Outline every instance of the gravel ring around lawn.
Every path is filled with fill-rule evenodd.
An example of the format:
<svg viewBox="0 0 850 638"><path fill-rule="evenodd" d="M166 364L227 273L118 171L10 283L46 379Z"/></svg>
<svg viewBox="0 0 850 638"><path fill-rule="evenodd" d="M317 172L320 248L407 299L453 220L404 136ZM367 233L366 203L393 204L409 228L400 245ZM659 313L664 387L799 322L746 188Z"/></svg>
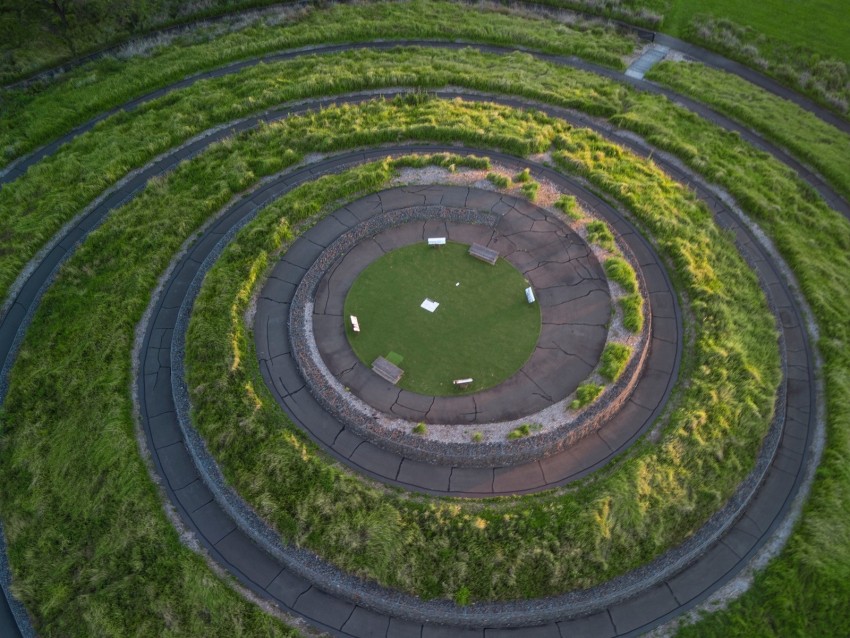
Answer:
<svg viewBox="0 0 850 638"><path fill-rule="evenodd" d="M663 406L662 401L674 375L680 330L677 322L661 316L655 321L645 282L631 245L655 266L652 283L656 292L667 291L671 300L675 295L649 244L633 232L619 242L638 273L646 319L643 331L635 340L635 353L618 382L610 384L594 404L577 412L566 410L574 389L594 368L605 341L585 343L595 328L601 338L610 329L610 311L605 274L596 259L572 264L588 248L571 232L555 243L546 235L520 233L516 227L529 226L529 214L553 225L552 214L517 197L476 188L429 187L395 188L353 202L307 229L282 258L259 293L254 321L256 347L267 386L285 410L298 412L296 393L305 384L322 407L348 431L330 446L361 468L375 455L364 456L364 448L345 456L343 449L354 447L353 436L403 458L394 479L406 487L441 493L440 482L449 476L449 493L478 492L468 487L451 490L451 475L460 467L489 468L477 477L466 471L464 485L492 483L494 494L526 490L538 476L538 488L580 472L599 459L591 450L599 439L576 448L578 441L614 421L607 433L599 432L611 448L618 448L644 428ZM522 251L506 252L506 258L523 260L549 327L534 355L514 377L496 387L463 397L428 397L401 390L379 378L352 353L338 314L354 272L346 259L372 238L413 224L412 219L422 220L412 229L416 235L431 227L466 238L478 235L507 251L509 238L521 243ZM292 256L322 244L327 246L299 281L295 281L306 261L295 267ZM540 430L520 439L507 440L507 434L526 420L540 425ZM461 412L470 405L477 420L458 423L427 417ZM301 420L308 432L319 432L323 418ZM487 435L478 443L458 431L472 428ZM289 307L289 321L285 331L271 326L279 326L283 307ZM426 437L411 431L420 420L430 423ZM573 353L578 347L582 364L591 353L595 361L579 369ZM342 271L342 283L328 288L327 278ZM445 202L468 206L474 202L478 209L446 208ZM644 387L637 404L628 402L632 392ZM312 334L317 319L322 318L320 340ZM610 207L606 208L609 223L621 219ZM539 262L549 266L535 279L533 272ZM588 210L603 210L601 201L585 204ZM563 388L562 378L573 371L575 379ZM568 240L566 262L556 256L566 247L561 242ZM481 231L457 223L482 222ZM645 366L651 365L656 374L640 377ZM419 467L418 461L436 465L431 472ZM292 357L300 370L300 377L292 376ZM321 299L322 314L312 306L318 295ZM544 469L538 461L554 454ZM392 247L407 239L386 239ZM353 214L359 222L347 229ZM492 476L497 467L500 475L498 484ZM599 297L599 306L587 301ZM508 473L523 479L510 481ZM535 245L543 252L535 257Z"/></svg>

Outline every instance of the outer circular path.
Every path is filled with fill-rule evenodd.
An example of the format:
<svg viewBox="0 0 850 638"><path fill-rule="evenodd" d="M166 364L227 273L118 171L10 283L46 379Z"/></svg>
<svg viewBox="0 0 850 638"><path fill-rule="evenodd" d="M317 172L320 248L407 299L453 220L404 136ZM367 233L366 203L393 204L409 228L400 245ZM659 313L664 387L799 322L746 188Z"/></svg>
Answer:
<svg viewBox="0 0 850 638"><path fill-rule="evenodd" d="M721 225L732 230L763 281L780 316L787 349L787 418L777 453L765 469L764 482L746 511L720 540L686 570L621 601L583 617L512 631L511 635L626 635L639 633L690 608L743 567L781 521L801 481L814 425L814 381L811 355L798 312L779 272L720 200L700 184L690 184L710 205ZM340 635L484 635L484 629L466 630L413 623L379 615L359 605L341 600L332 586L326 593L295 576L291 569L268 570L267 556L235 526L216 540L227 518L198 477L180 440L158 443L150 434L159 468L167 480L167 489L178 509L212 554L251 588L270 596L322 627ZM20 339L44 289L49 285L54 270L74 248L75 244L111 210L142 187L150 176L165 168L162 164L146 169L107 198L85 218L81 219L48 250L21 288L0 325L0 352L5 380ZM783 160L811 183L836 210L848 215L848 206L808 170L782 152L748 132L743 136ZM46 156L84 127L18 163L0 181L15 179L23 168ZM168 155L168 162L175 163L209 144L210 138ZM743 128L697 104L691 109L732 130ZM165 345L172 335L155 325L147 343ZM169 314L168 296L182 285L179 271L158 307ZM655 161L680 180L691 183L691 177L655 156ZM631 139L613 134L614 139L645 154L649 149ZM213 232L202 242L208 250L218 241ZM157 368L158 375L167 374L168 357ZM290 179L308 179L311 168ZM487 637L503 634L499 629L487 629ZM250 119L234 127L247 128L254 124ZM158 392L161 385L154 380L149 391ZM252 196L259 203L264 194L259 191ZM364 159L371 156L367 151L358 155ZM676 102L689 102L672 94ZM509 103L506 99L495 98L494 102Z"/></svg>
<svg viewBox="0 0 850 638"><path fill-rule="evenodd" d="M219 491L219 502L210 490L217 491L215 472L191 459L166 399L173 377L167 366L174 364L173 339L179 352L179 306L184 305L199 264L214 258L213 240L227 236L228 225L306 177L301 170L256 193L221 219L193 249L177 269L153 317L143 353L146 373L140 393L144 412L152 415L150 434L152 447L175 504L217 559L230 567L247 585L318 624L342 635L367 635L376 630L391 636L404 635L412 629L425 635L483 635L484 627L524 627L528 635L545 635L562 630L567 634L588 630L594 635L624 635L642 631L695 604L741 567L780 518L802 469L810 404L809 384L787 379L788 420L778 455L765 458L749 489L764 476L764 483L750 503L733 502L723 518L709 523L701 543L671 551L655 564L588 592L523 603L481 604L468 609L435 602L425 603L363 584L351 591L352 582L345 574L331 573L308 555L295 556L251 528L257 522ZM808 369L805 344L799 322L794 321L794 306L783 285L770 284L772 302L783 309L789 360ZM442 151L446 148L404 147L353 154L329 160L333 171L345 167L347 162L385 156L390 153ZM745 252L759 253L742 228L729 218L729 227L742 233ZM775 275L770 263L753 261L763 280ZM499 163L523 163L496 153L487 153ZM719 528L732 522L720 540L712 540ZM549 170L535 166L533 174L538 178ZM195 443L188 439L188 449L198 453ZM175 384L180 393L180 373ZM175 409L181 410L179 395ZM677 568L691 563L683 572Z"/></svg>

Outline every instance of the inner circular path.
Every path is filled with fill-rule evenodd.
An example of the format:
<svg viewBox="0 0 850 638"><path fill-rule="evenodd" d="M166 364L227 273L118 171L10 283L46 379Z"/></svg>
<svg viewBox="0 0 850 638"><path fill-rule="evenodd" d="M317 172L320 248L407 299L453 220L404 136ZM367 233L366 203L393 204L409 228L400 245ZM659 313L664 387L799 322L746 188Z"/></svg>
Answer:
<svg viewBox="0 0 850 638"><path fill-rule="evenodd" d="M360 238L333 244L327 252L348 250L324 273L315 291L312 320L316 345L330 373L353 393L378 411L415 422L451 424L479 424L516 419L537 412L571 395L595 368L605 344L611 313L611 302L604 271L585 242L563 222L542 209L519 199L473 189L475 209L440 206L403 207L371 218L375 232ZM522 320L535 322L538 330L511 377L496 386L476 392L423 393L393 386L373 373L370 365L362 362L350 346L352 336L342 305L352 286L371 265L401 247L423 245L427 238L436 236L465 245L477 244L492 250L522 275L513 295L515 310L523 313ZM491 351L501 349L486 334L479 334L474 347ZM485 278L493 266L464 255ZM453 379L476 377L461 366L446 381L449 390ZM531 285L537 301L528 305L524 287ZM444 346L437 339L428 345L438 353ZM474 334L484 328L470 326ZM369 324L360 321L363 332ZM445 310L439 306L435 314Z"/></svg>
<svg viewBox="0 0 850 638"><path fill-rule="evenodd" d="M386 427L379 416L390 414L413 421L450 422L485 423L528 414L550 405L587 377L604 345L611 304L603 272L585 243L553 216L523 198L469 187L435 186L389 189L354 202L309 227L282 256L259 295L254 324L257 353L266 384L288 415L327 450L357 470L408 489L458 496L478 496L531 492L566 483L591 471L635 440L660 413L675 378L680 348L680 320L668 279L646 241L606 205L582 190L581 198L589 210L618 227L623 243L650 277L642 276L647 297L645 349L633 359L634 369L577 418L526 438L485 443L439 441ZM357 359L345 336L341 314L346 290L364 267L386 251L438 232L462 240L486 239L533 277L543 311L543 331L534 355L523 370L495 388L469 396L434 397L405 392L377 375ZM349 272L344 258L355 245L371 245L372 255ZM336 367L341 379L329 379L315 350ZM375 408L372 414L352 408L351 393ZM489 225L468 226L467 220L473 215L493 216ZM371 238L395 227L382 250ZM584 350L594 333L597 340L593 350ZM572 378L570 367L585 364Z"/></svg>

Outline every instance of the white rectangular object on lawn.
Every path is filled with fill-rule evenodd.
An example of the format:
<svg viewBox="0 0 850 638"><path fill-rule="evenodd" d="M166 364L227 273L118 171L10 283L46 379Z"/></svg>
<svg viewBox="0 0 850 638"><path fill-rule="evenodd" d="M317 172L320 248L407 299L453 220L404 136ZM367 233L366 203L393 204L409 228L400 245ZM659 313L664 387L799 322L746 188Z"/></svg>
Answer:
<svg viewBox="0 0 850 638"><path fill-rule="evenodd" d="M422 302L421 307L428 311L432 313L436 310L440 303L427 298Z"/></svg>
<svg viewBox="0 0 850 638"><path fill-rule="evenodd" d="M529 304L534 303L535 299L534 293L532 287L530 286L525 289L525 293L527 300Z"/></svg>
<svg viewBox="0 0 850 638"><path fill-rule="evenodd" d="M429 246L438 246L446 244L446 237L431 237L427 240Z"/></svg>

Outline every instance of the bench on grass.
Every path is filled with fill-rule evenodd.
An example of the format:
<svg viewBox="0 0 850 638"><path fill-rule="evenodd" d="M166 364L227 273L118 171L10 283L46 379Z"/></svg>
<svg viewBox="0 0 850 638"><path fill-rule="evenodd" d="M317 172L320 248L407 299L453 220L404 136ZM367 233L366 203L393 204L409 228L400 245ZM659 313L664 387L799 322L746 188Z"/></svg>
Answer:
<svg viewBox="0 0 850 638"><path fill-rule="evenodd" d="M359 333L361 331L358 319L355 315L350 315L350 322L351 320L352 329L355 333Z"/></svg>
<svg viewBox="0 0 850 638"><path fill-rule="evenodd" d="M447 241L445 237L429 237L427 240L428 245L433 247L445 245Z"/></svg>
<svg viewBox="0 0 850 638"><path fill-rule="evenodd" d="M380 355L372 364L372 370L377 374L387 381L395 385L401 378L403 374L403 370Z"/></svg>
<svg viewBox="0 0 850 638"><path fill-rule="evenodd" d="M467 386L473 382L473 378L466 378L462 379L457 379L453 381L454 386L465 387Z"/></svg>
<svg viewBox="0 0 850 638"><path fill-rule="evenodd" d="M473 243L470 247L469 254L475 257L491 264L491 265L495 265L500 254L495 250L479 244Z"/></svg>

